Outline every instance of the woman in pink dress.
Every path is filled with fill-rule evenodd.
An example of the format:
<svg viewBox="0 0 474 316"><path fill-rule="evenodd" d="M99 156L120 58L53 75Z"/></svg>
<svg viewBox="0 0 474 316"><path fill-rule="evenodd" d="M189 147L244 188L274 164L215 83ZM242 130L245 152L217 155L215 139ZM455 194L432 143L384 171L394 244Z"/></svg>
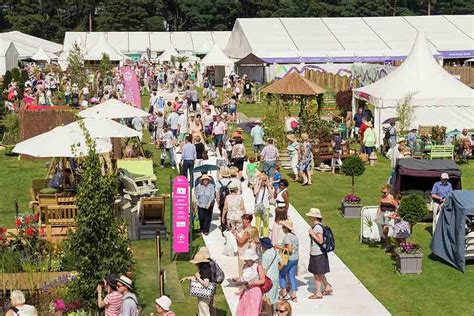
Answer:
<svg viewBox="0 0 474 316"><path fill-rule="evenodd" d="M240 285L240 297L236 315L239 316L256 316L260 315L263 294L260 287L265 283L265 272L262 266L256 262L258 260L258 256L255 249L246 249L244 257L245 263L241 278L237 281Z"/></svg>

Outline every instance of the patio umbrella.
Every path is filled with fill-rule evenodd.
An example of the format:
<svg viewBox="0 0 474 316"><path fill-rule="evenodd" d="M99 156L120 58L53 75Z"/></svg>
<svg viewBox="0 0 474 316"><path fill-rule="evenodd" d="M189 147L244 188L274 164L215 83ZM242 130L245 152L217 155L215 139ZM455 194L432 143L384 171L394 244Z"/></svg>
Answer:
<svg viewBox="0 0 474 316"><path fill-rule="evenodd" d="M63 126L59 126L52 130L21 142L14 147L13 152L30 156L43 158L48 157L77 157L86 156L88 153L88 148L86 144L86 140L83 134L76 131L74 131ZM97 153L104 153L112 151L112 145L109 143L99 139L95 139Z"/></svg>
<svg viewBox="0 0 474 316"><path fill-rule="evenodd" d="M391 124L397 120L397 118L395 117L391 117L393 118L389 118L383 121L382 124L383 125L387 124Z"/></svg>
<svg viewBox="0 0 474 316"><path fill-rule="evenodd" d="M102 103L79 112L79 116L85 118L96 118L117 119L139 117L148 117L149 113L127 104L116 99L110 99Z"/></svg>
<svg viewBox="0 0 474 316"><path fill-rule="evenodd" d="M123 138L127 138L139 136L142 134L137 131L115 121L109 119L95 118L86 118L82 120L86 128L89 132L92 138L108 138L112 137ZM74 131L79 133L83 133L77 121L64 126L66 129Z"/></svg>
<svg viewBox="0 0 474 316"><path fill-rule="evenodd" d="M198 173L207 172L215 170L220 170L218 169L220 168L215 165L206 164L197 167L193 169L193 173Z"/></svg>

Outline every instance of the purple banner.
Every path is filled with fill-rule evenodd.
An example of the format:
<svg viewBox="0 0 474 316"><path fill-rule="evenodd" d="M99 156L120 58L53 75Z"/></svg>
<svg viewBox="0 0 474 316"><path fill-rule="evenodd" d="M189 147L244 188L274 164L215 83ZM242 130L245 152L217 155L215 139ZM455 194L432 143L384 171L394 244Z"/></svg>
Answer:
<svg viewBox="0 0 474 316"><path fill-rule="evenodd" d="M189 192L188 181L185 176L177 176L173 182L173 192L172 196L173 210L173 253L189 253L189 223L190 225L189 216Z"/></svg>

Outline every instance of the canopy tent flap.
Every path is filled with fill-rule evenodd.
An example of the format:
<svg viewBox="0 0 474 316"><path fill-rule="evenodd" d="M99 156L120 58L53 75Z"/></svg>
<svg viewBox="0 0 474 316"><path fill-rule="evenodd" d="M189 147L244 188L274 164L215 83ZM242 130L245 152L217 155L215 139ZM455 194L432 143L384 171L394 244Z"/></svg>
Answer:
<svg viewBox="0 0 474 316"><path fill-rule="evenodd" d="M415 190L426 191L431 190L434 182L438 181L442 173L448 173L453 189L461 190L461 171L453 160L424 160L409 158L404 158L397 161L395 172L392 178L393 183L392 190L394 193L401 192L405 192L409 190Z"/></svg>
<svg viewBox="0 0 474 316"><path fill-rule="evenodd" d="M465 243L466 233L465 229L466 223L466 216L474 216L474 191L453 191L447 198L447 200L442 207L433 237L431 243L431 248L434 254L441 258L456 268L464 272L466 260L465 257Z"/></svg>

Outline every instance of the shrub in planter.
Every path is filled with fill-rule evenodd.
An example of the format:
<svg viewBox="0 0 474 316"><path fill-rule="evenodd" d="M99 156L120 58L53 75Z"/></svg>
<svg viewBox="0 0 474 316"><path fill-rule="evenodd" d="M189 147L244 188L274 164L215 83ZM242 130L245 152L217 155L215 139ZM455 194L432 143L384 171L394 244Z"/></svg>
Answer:
<svg viewBox="0 0 474 316"><path fill-rule="evenodd" d="M352 193L356 192L355 191L355 177L357 176L361 176L365 171L365 165L361 158L357 156L351 156L345 160L341 168L343 174L348 175L346 176L351 176L352 180Z"/></svg>
<svg viewBox="0 0 474 316"><path fill-rule="evenodd" d="M398 213L402 219L408 222L412 226L418 222L424 219L428 212L427 206L425 201L422 196L414 194L403 197L401 201L398 209Z"/></svg>

